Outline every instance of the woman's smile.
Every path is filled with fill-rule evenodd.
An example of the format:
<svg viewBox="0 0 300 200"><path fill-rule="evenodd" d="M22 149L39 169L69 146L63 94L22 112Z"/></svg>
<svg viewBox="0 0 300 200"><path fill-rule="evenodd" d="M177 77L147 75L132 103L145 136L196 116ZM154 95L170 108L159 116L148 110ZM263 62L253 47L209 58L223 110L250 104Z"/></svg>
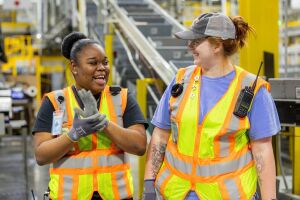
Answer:
<svg viewBox="0 0 300 200"><path fill-rule="evenodd" d="M99 85L101 85L101 86L106 84L106 76L104 75L95 75L97 76L93 76L93 80Z"/></svg>

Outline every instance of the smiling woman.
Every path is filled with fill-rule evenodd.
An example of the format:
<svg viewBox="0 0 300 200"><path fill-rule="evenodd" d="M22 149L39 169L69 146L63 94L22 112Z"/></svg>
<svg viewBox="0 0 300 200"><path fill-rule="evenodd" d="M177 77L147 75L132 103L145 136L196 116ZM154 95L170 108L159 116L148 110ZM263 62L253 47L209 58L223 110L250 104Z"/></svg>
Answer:
<svg viewBox="0 0 300 200"><path fill-rule="evenodd" d="M103 90L107 82L110 71L107 58L104 50L97 42L89 39L84 38L84 34L77 33L77 37L74 37L74 33L68 36L64 39L62 46L62 52L65 57L70 59L71 63L71 70L74 76L76 83L76 88L80 89L84 88L91 91L93 94L97 94Z"/></svg>
<svg viewBox="0 0 300 200"><path fill-rule="evenodd" d="M255 75L234 64L231 56L244 46L248 35L253 30L241 16L229 17L221 13L204 13L195 19L189 30L174 33L176 38L189 41L188 48L193 53L194 65L178 69L176 76L166 89L157 108L151 123L155 126L148 149L145 173L145 190L144 194L145 200L154 200L156 195L161 195L163 199L207 200L236 199L258 200L257 189L257 179L260 187L261 199L276 199L275 179L276 175L272 144L272 136L277 134L280 130L280 124L274 101L269 92L269 85L265 80L258 78L256 88L253 92L253 100L250 98L251 106L246 112L247 116L236 115L234 109L247 88L253 86ZM176 92L179 87L181 92Z"/></svg>
<svg viewBox="0 0 300 200"><path fill-rule="evenodd" d="M144 154L146 146L146 129L148 125L141 112L134 97L127 94L127 89L123 88L109 87L107 83L110 71L105 51L96 41L89 39L82 33L75 32L65 36L61 47L63 56L70 60L70 67L75 80L75 85L45 94L42 104L38 113L35 125L33 129L36 159L38 164L42 165L51 163L49 188L50 192L50 199L78 199L82 200L89 199L132 199L133 189L130 167L124 156L124 152L140 155Z"/></svg>

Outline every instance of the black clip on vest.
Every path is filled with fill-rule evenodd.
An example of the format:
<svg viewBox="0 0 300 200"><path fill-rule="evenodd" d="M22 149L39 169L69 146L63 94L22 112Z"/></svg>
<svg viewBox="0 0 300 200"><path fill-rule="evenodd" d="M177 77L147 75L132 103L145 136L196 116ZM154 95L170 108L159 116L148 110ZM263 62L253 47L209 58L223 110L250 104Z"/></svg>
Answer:
<svg viewBox="0 0 300 200"><path fill-rule="evenodd" d="M115 96L119 94L121 90L121 87L120 86L112 85L114 86L110 86L109 89L110 92L112 96Z"/></svg>
<svg viewBox="0 0 300 200"><path fill-rule="evenodd" d="M177 83L173 85L171 91L171 95L176 98L177 97L183 92L183 83Z"/></svg>

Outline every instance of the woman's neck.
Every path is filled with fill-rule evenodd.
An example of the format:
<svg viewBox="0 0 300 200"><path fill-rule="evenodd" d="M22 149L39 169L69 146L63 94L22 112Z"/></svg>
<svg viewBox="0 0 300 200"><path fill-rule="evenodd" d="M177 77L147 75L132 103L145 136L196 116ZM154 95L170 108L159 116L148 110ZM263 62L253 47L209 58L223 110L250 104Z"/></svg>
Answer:
<svg viewBox="0 0 300 200"><path fill-rule="evenodd" d="M234 67L230 60L225 58L215 62L210 66L202 66L202 75L213 78L220 77L221 77L227 74L233 70L234 70Z"/></svg>

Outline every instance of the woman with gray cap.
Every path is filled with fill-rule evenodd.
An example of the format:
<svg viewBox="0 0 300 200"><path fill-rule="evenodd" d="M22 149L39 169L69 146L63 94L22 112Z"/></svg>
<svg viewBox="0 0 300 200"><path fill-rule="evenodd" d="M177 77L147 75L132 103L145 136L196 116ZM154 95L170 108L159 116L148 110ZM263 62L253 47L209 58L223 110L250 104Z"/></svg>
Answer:
<svg viewBox="0 0 300 200"><path fill-rule="evenodd" d="M244 20L239 16L231 18L219 13L206 13L195 19L190 30L176 33L177 38L189 41L188 47L194 58L194 65L179 69L175 78L167 88L158 106L152 121L155 126L147 155L145 178L145 184L143 198L148 200L160 197L167 199L201 199L205 200L234 199L258 199L257 191L257 182L259 183L262 200L276 199L275 186L275 166L271 140L273 135L277 134L280 130L280 125L275 105L269 91L269 84L259 77L255 82L256 76L233 64L230 57L245 45L247 36L252 30Z"/></svg>

